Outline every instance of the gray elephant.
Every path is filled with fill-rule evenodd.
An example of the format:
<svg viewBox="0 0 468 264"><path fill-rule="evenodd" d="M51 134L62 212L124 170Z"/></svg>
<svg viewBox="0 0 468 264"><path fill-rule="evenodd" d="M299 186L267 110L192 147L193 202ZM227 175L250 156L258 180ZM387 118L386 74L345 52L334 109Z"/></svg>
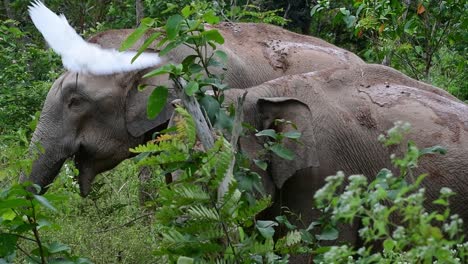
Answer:
<svg viewBox="0 0 468 264"><path fill-rule="evenodd" d="M73 158L80 173L78 177L81 195L85 196L89 193L91 184L97 174L113 168L123 160L131 156L129 149L147 141L153 132L165 128L173 110L169 103L155 119L149 121L146 116L146 103L152 88L139 92L137 88L141 83L155 85L168 84L168 76L159 76L149 79L142 79L142 75L150 69L140 71L99 76L66 72L57 79L48 93L38 124L32 139L32 146L41 145L43 150L33 164L30 175L21 179L31 181L46 189L56 176L65 160L69 158ZM225 38L225 44L220 48L229 55L229 61L226 66L225 80L231 87L244 88L251 87L282 76L351 65L356 66L365 64L360 58L353 54L314 37L299 35L271 25L246 23L223 23L215 26ZM93 37L88 41L106 48L117 48L133 30L109 30ZM193 51L181 45L168 54L163 60L178 63ZM136 49L144 43L142 38L132 49ZM176 99L171 90L169 100Z"/></svg>
<svg viewBox="0 0 468 264"><path fill-rule="evenodd" d="M288 161L271 154L268 173L260 171L264 185L275 201L267 214L272 216L279 215L281 206L286 206L294 212L302 215L302 220L306 223L317 217L311 209L315 191L324 185L326 176L333 175L340 170L346 175L363 174L372 178L383 168L393 169L389 156L393 153L402 152L400 148L386 149L376 138L392 127L395 121L408 122L413 126L408 138L414 141L420 148L438 145L444 146L449 152L445 155L424 156L415 172L429 174L422 184L429 199L425 205L429 211L437 207L430 202L439 196L439 190L443 187L450 187L458 195L452 200L451 212L457 214L467 223L468 217L468 106L441 89L416 81L390 68L379 65L352 65L351 67L337 68L279 78L249 89L244 106L245 122L252 124L259 130L273 128L280 132L286 132L291 127L275 126L273 120L278 119L285 119L296 123L301 134L302 145L291 141L285 142L287 147L295 152L296 160ZM263 147L263 142L252 134L240 139L240 147L250 158L254 159ZM342 235L348 242L357 243L357 228L344 229ZM233 89L226 93L227 102L233 102L246 91Z"/></svg>

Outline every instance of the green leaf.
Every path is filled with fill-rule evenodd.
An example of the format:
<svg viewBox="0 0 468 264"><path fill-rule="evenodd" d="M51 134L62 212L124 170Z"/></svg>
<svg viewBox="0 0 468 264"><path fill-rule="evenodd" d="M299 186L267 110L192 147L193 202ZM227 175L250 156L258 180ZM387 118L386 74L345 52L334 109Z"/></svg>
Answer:
<svg viewBox="0 0 468 264"><path fill-rule="evenodd" d="M284 133L283 136L291 139L297 139L301 137L301 133L297 131L291 131Z"/></svg>
<svg viewBox="0 0 468 264"><path fill-rule="evenodd" d="M274 144L274 145L270 147L270 150L278 156L284 159L289 160L293 160L295 156L293 152L282 145L280 144Z"/></svg>
<svg viewBox="0 0 468 264"><path fill-rule="evenodd" d="M120 49L119 47L119 51L123 51L127 50L133 46L146 32L149 28L144 24L140 24L140 26L131 33L122 43Z"/></svg>
<svg viewBox="0 0 468 264"><path fill-rule="evenodd" d="M183 256L180 256L177 261L177 264L190 264L194 263L194 259L192 258L187 257Z"/></svg>
<svg viewBox="0 0 468 264"><path fill-rule="evenodd" d="M170 17L169 18L167 21L165 28L166 28L166 33L169 40L174 40L177 36L179 32L180 25L182 21L184 18L181 16L177 14Z"/></svg>
<svg viewBox="0 0 468 264"><path fill-rule="evenodd" d="M58 242L53 242L47 246L49 253L54 254L62 252L70 252L71 250L69 246L64 244L62 244Z"/></svg>
<svg viewBox="0 0 468 264"><path fill-rule="evenodd" d="M253 160L255 164L255 165L264 171L266 171L268 165L267 162L266 162L262 160L253 159L255 160Z"/></svg>
<svg viewBox="0 0 468 264"><path fill-rule="evenodd" d="M281 216L276 216L275 219L278 223L283 224L290 230L295 229L296 229L296 226L290 223L288 219L283 215L279 215Z"/></svg>
<svg viewBox="0 0 468 264"><path fill-rule="evenodd" d="M200 103L201 105L205 110L208 115L209 119L213 122L215 119L217 114L220 110L220 105L218 101L214 98L212 96L206 95L200 99Z"/></svg>
<svg viewBox="0 0 468 264"><path fill-rule="evenodd" d="M132 63L146 50L149 46L150 45L161 35L161 32L155 32L157 33L153 33L150 37L146 39L142 46L140 47L136 55L132 58L131 63Z"/></svg>
<svg viewBox="0 0 468 264"><path fill-rule="evenodd" d="M221 60L222 64L226 64L228 60L228 56L224 51L220 50L216 50L214 54Z"/></svg>
<svg viewBox="0 0 468 264"><path fill-rule="evenodd" d="M170 41L159 53L160 56L164 56L172 50L183 43L184 42L180 40L176 40L174 41Z"/></svg>
<svg viewBox="0 0 468 264"><path fill-rule="evenodd" d="M16 244L18 240L18 236L12 235L13 234L0 233L0 260L4 257L5 257L14 253L16 248Z"/></svg>
<svg viewBox="0 0 468 264"><path fill-rule="evenodd" d="M49 202L45 197L38 195L34 195L34 198L41 204L47 208L55 212L57 211Z"/></svg>
<svg viewBox="0 0 468 264"><path fill-rule="evenodd" d="M267 136L277 140L278 136L275 130L273 129L265 129L267 130L263 130L255 134L255 136L259 137L262 136Z"/></svg>
<svg viewBox="0 0 468 264"><path fill-rule="evenodd" d="M395 241L391 239L387 239L383 242L383 246L385 251L390 252L392 251L395 245Z"/></svg>
<svg viewBox="0 0 468 264"><path fill-rule="evenodd" d="M0 202L0 208L14 208L24 206L28 206L30 205L29 201L23 198L19 199L12 199L4 200Z"/></svg>
<svg viewBox="0 0 468 264"><path fill-rule="evenodd" d="M199 90L199 86L198 82L194 81L190 81L186 86L185 88L184 86L184 90L187 96L192 96Z"/></svg>
<svg viewBox="0 0 468 264"><path fill-rule="evenodd" d="M144 75L143 78L148 78L153 77L159 75L171 73L173 73L173 65L169 64L167 64L160 67Z"/></svg>
<svg viewBox="0 0 468 264"><path fill-rule="evenodd" d="M190 15L194 13L194 9L190 8L192 7L188 5L186 6L181 10L181 14L182 14L184 18L188 18Z"/></svg>
<svg viewBox="0 0 468 264"><path fill-rule="evenodd" d="M224 39L222 35L220 34L218 30L214 29L203 32L202 35L209 41L213 41L219 44L224 44Z"/></svg>
<svg viewBox="0 0 468 264"><path fill-rule="evenodd" d="M326 227L325 227L320 235L316 235L316 238L320 240L325 240L329 241L332 240L336 240L338 237L339 233L337 229L333 227L329 226L328 226Z"/></svg>
<svg viewBox="0 0 468 264"><path fill-rule="evenodd" d="M430 154L438 154L445 155L447 153L447 149L441 146L432 146L434 147L425 148L421 150L420 151L420 156Z"/></svg>
<svg viewBox="0 0 468 264"><path fill-rule="evenodd" d="M155 118L162 110L165 106L168 95L168 89L164 86L159 86L154 89L149 97L147 107L147 116L150 120L151 119Z"/></svg>
<svg viewBox="0 0 468 264"><path fill-rule="evenodd" d="M215 24L219 23L220 19L215 13L214 10L210 10L203 15L203 19L209 24Z"/></svg>
<svg viewBox="0 0 468 264"><path fill-rule="evenodd" d="M272 227L277 226L279 224L273 221L265 221L259 220L257 221L256 222L256 227L257 229L265 239L267 239L272 238L275 232L274 228Z"/></svg>

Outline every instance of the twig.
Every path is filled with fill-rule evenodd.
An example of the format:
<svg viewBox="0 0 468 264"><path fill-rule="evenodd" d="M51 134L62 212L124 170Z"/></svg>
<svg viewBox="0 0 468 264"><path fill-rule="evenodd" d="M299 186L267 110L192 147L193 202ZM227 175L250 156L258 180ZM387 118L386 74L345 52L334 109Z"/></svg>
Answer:
<svg viewBox="0 0 468 264"><path fill-rule="evenodd" d="M36 262L35 259L23 249L18 245L16 245L16 249L17 248L23 253L30 259L33 261L35 261L36 263L40 263L38 262Z"/></svg>
<svg viewBox="0 0 468 264"><path fill-rule="evenodd" d="M39 233L37 229L37 225L35 221L35 219L34 220L29 216L27 216L27 218L30 224L33 225L32 231L33 231L36 240L35 242L37 243L42 263L45 264L46 262L43 249L41 240L40 239ZM36 217L36 214L34 205L31 199L30 201L32 210L32 214L34 218Z"/></svg>
<svg viewBox="0 0 468 264"><path fill-rule="evenodd" d="M135 218L126 223L120 225L115 227L94 232L95 234L108 232L111 231L125 227L138 220L145 217L153 215L153 211L152 213L148 213Z"/></svg>
<svg viewBox="0 0 468 264"><path fill-rule="evenodd" d="M26 240L34 242L35 242L37 241L32 238L24 236L18 234L6 233L1 233L4 234L15 236L23 239Z"/></svg>

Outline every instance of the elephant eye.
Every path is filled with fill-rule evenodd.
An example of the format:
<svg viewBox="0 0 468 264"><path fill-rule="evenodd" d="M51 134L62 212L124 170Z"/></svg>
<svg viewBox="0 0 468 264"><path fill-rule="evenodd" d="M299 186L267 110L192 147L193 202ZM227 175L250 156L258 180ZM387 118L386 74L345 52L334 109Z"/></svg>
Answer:
<svg viewBox="0 0 468 264"><path fill-rule="evenodd" d="M77 98L73 97L75 98L71 98L68 105L69 108L76 107L80 105L81 101L81 99L79 98Z"/></svg>

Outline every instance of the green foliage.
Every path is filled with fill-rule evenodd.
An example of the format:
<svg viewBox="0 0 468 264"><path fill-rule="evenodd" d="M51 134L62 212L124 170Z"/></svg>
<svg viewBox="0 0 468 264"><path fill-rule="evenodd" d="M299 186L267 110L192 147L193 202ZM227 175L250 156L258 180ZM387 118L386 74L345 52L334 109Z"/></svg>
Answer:
<svg viewBox="0 0 468 264"><path fill-rule="evenodd" d="M56 210L49 200L57 200L64 198L53 194L44 196L31 194L26 188L31 185L27 184L16 184L2 190L0 194L0 260L4 263L11 263L15 258L18 251L26 255L29 263L55 263L62 262L82 264L91 262L87 259L78 257L73 255L70 247L61 243L55 241L49 242L44 241L41 237L39 231L52 227L50 212L56 212ZM34 244L29 251L24 247L29 247L26 242Z"/></svg>
<svg viewBox="0 0 468 264"><path fill-rule="evenodd" d="M297 142L301 135L301 133L297 131L297 126L289 121L281 119L276 119L274 122L275 126L279 124L287 125L291 126L295 130L283 133L282 132L278 132L273 129L267 129L260 131L256 131L255 136L260 137L267 137L267 139L263 146L264 147L263 151L259 155L262 159L266 159L267 152L270 152L284 159L288 160L292 160L296 158L294 155L293 151L290 150L284 147L283 142L286 138ZM266 161L260 161L256 160L255 162L262 170L266 170Z"/></svg>
<svg viewBox="0 0 468 264"><path fill-rule="evenodd" d="M433 0L415 1L374 0L352 1L325 1L319 1L311 8L312 26L318 25L317 34L341 46L348 47L355 51L369 61L386 64L402 71L413 78L435 84L446 89L464 101L468 98L468 87L465 82L466 76L466 33L468 9L465 1L437 1ZM355 43L350 47L345 43Z"/></svg>
<svg viewBox="0 0 468 264"><path fill-rule="evenodd" d="M318 260L328 263L332 262L341 263L395 263L399 262L416 263L466 263L468 259L468 244L465 240L462 227L463 222L458 215L450 215L449 204L449 198L455 194L449 188L442 188L438 199L431 202L442 207L442 211L427 212L423 205L425 201L425 189L418 187L426 175L421 175L413 180L412 169L416 167L418 159L422 156L428 154L445 153L442 148L436 147L420 150L412 142L408 142L408 150L402 158L392 157L393 164L401 171L400 176L394 176L390 170L382 169L371 183L363 175L353 175L348 177L349 182L345 187L343 192L339 192L345 179L344 174L340 172L326 179L326 185L316 192L314 196L317 208L323 211L323 221L329 221L334 227L339 223L352 223L358 221L362 227L358 230L358 234L365 246L356 250L346 245L330 247L327 252L318 256ZM400 144L403 138L402 134L410 128L407 124L398 124L389 131L388 137L381 136L381 140L387 145ZM375 245L381 243L384 248L380 253L372 250Z"/></svg>
<svg viewBox="0 0 468 264"><path fill-rule="evenodd" d="M266 197L252 201L251 196L247 195L250 190L240 189L236 180L231 182L228 192L220 199L218 195L218 188L229 168L234 155L233 151L230 145L223 137L219 137L213 148L206 151L194 150L194 138L195 126L191 116L181 108L175 108L181 117L176 120L176 132L161 135L154 141L149 142L144 146L135 148L133 152L149 157L140 161L142 165L150 166L160 175L171 173L175 175L172 183L168 184L162 182L156 186L158 195L154 201L157 210L155 214L155 229L157 233L158 240L155 254L169 262L174 263L183 259L197 262L226 263L285 263L288 253L308 251L303 247L302 231L292 230L275 242L273 238L275 231L273 227L280 225L274 221L256 221L254 217L270 205L270 199ZM282 223L289 223L284 217L280 219Z"/></svg>
<svg viewBox="0 0 468 264"><path fill-rule="evenodd" d="M5 134L13 132L20 128L26 127L40 107L51 84L51 80L57 77L59 73L59 60L52 52L43 50L35 44L30 42L27 33L18 28L18 23L12 20L0 21L0 67L3 71L0 71L0 134Z"/></svg>

